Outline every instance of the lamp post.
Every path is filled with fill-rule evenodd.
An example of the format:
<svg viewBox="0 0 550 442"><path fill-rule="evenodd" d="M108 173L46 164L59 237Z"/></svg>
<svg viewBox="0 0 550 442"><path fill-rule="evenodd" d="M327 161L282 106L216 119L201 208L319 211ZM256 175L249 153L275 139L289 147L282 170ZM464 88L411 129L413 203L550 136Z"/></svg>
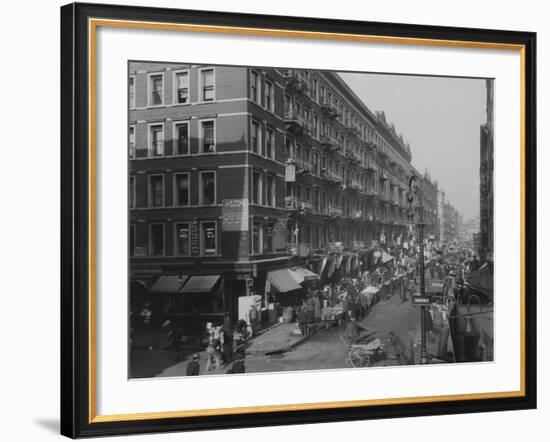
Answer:
<svg viewBox="0 0 550 442"><path fill-rule="evenodd" d="M409 181L409 192L408 197L410 209L409 214L411 221L414 219L414 213L413 204L414 196L418 191L419 195L419 219L417 224L419 228L420 252L420 296L425 297L425 273L424 250L424 225L423 202L423 188L422 181L418 182L419 178L415 175L412 175ZM420 364L426 364L428 363L426 344L426 320L425 322L426 309L423 304L421 307L421 353Z"/></svg>

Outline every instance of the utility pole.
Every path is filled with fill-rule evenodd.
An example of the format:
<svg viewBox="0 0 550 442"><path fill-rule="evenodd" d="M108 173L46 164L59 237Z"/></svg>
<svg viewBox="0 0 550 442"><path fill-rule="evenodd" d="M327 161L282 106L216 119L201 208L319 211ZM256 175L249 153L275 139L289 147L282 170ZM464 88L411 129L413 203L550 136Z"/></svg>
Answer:
<svg viewBox="0 0 550 442"><path fill-rule="evenodd" d="M414 218L414 209L412 204L414 199L414 194L419 190L419 219L417 224L419 228L420 252L420 296L425 297L425 272L424 249L424 224L423 201L423 180L418 185L418 176L412 175L409 181L409 196L408 196L410 207L409 217L412 221ZM423 304L421 307L421 357L420 364L427 364L428 360L427 356L426 339L426 323L425 318L426 312L426 308Z"/></svg>

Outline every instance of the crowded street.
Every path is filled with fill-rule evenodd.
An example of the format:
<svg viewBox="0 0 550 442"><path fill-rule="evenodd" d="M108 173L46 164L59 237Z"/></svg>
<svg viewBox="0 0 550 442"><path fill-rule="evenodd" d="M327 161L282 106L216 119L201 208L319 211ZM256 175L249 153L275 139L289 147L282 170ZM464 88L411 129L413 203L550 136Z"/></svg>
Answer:
<svg viewBox="0 0 550 442"><path fill-rule="evenodd" d="M252 353L246 354L246 372L270 372L304 370L313 368L320 369L350 368L348 357L350 349L343 339L348 324L343 321L328 328L323 328L309 336L298 340L297 345L285 351L263 354ZM412 304L412 299L405 300L396 293L389 294L369 309L362 320L357 323L367 334L379 338L385 355L383 359L372 364L373 367L403 365L396 357L391 341L389 333L393 331L405 345L406 365L419 363L421 334L420 321L420 308ZM132 372L132 377L173 376L185 376L187 366L196 352L188 351L183 354L180 361L174 361L172 353L161 349L169 343L164 334L151 334L148 342L143 335L132 354L133 366L140 369ZM200 374L217 375L226 373L227 366L205 371L206 363L209 356L207 351L200 351L198 360L201 370ZM434 351L433 342L428 342L428 349ZM272 329L263 333L269 335ZM280 327L279 323L274 328Z"/></svg>

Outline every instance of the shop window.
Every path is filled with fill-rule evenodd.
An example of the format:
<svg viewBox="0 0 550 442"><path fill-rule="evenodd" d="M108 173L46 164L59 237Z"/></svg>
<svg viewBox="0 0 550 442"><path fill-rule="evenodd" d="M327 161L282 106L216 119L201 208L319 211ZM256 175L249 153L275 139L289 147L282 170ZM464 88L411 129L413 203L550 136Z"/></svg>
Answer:
<svg viewBox="0 0 550 442"><path fill-rule="evenodd" d="M190 256L190 228L189 223L176 223L175 226L175 255L180 256Z"/></svg>
<svg viewBox="0 0 550 442"><path fill-rule="evenodd" d="M217 230L215 222L201 222L201 255L217 255Z"/></svg>
<svg viewBox="0 0 550 442"><path fill-rule="evenodd" d="M156 256L164 255L165 251L164 246L164 224L150 224L150 242L149 249L151 255Z"/></svg>

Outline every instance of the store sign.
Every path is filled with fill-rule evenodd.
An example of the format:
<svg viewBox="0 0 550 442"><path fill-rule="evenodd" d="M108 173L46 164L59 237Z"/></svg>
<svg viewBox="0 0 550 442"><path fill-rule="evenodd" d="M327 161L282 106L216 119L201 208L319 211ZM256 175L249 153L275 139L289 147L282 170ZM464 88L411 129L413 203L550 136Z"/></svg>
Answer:
<svg viewBox="0 0 550 442"><path fill-rule="evenodd" d="M134 250L134 256L137 256L142 257L147 256L147 247L141 246L136 246Z"/></svg>
<svg viewBox="0 0 550 442"><path fill-rule="evenodd" d="M199 224L197 219L193 219L191 223L191 253L194 257L200 254L200 245L199 228Z"/></svg>
<svg viewBox="0 0 550 442"><path fill-rule="evenodd" d="M287 164L285 167L285 182L295 182L296 180L296 168L295 164Z"/></svg>
<svg viewBox="0 0 550 442"><path fill-rule="evenodd" d="M273 227L272 234L273 246L274 250L278 252L286 250L287 223L287 218L278 218Z"/></svg>
<svg viewBox="0 0 550 442"><path fill-rule="evenodd" d="M430 296L420 296L416 295L412 297L412 304L415 306L424 306L429 305L431 304L431 300Z"/></svg>
<svg viewBox="0 0 550 442"><path fill-rule="evenodd" d="M249 217L249 210L248 199L224 199L222 202L222 231L248 231L249 229L248 221Z"/></svg>

